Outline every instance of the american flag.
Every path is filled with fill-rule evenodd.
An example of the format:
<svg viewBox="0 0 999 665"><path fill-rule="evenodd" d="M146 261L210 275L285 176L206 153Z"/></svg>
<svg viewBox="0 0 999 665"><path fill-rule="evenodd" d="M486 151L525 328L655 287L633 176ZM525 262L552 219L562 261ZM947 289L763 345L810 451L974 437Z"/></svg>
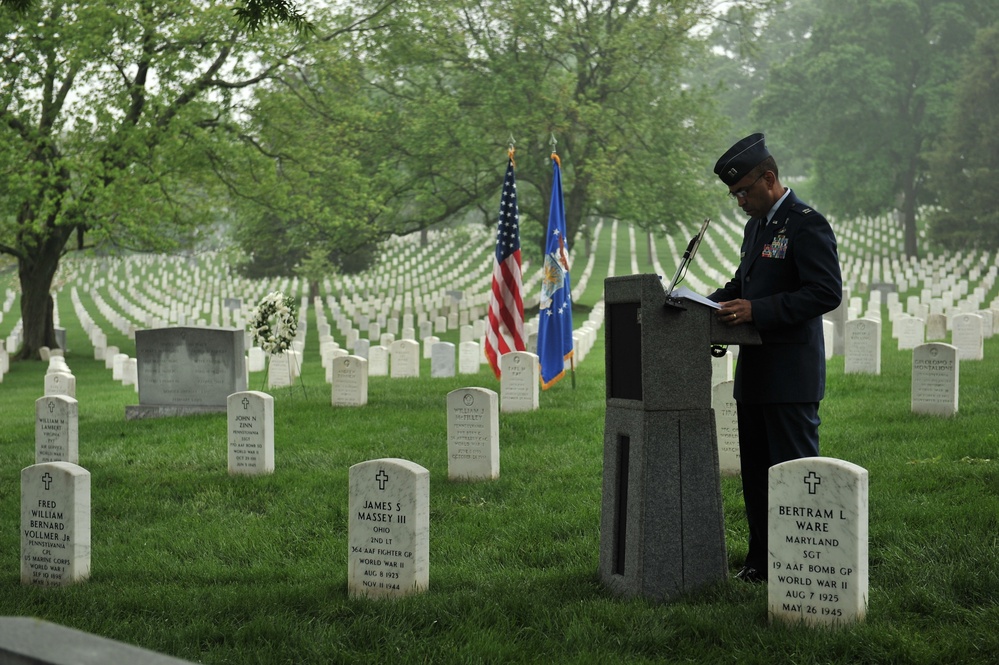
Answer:
<svg viewBox="0 0 999 665"><path fill-rule="evenodd" d="M486 333L485 354L497 378L500 378L500 357L507 352L526 350L525 340L522 275L519 233L519 213L517 203L513 155L510 151L500 202L491 293L488 311L489 326Z"/></svg>

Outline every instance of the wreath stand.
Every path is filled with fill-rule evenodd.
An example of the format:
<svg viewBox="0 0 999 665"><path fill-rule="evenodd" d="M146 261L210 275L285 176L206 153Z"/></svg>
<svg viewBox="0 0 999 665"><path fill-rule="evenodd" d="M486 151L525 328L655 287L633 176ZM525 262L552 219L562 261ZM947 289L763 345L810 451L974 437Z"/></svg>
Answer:
<svg viewBox="0 0 999 665"><path fill-rule="evenodd" d="M268 353L266 359L265 367L261 391L266 393L269 389L268 382L271 360L278 354ZM300 366L296 368L300 386L303 392L304 397L308 399L307 389L303 379ZM294 362L298 365L297 354L289 357L289 372L292 376L297 373L292 367L290 363ZM294 394L295 384L293 377L287 386L290 396ZM287 351L282 351L282 353L287 353Z"/></svg>
<svg viewBox="0 0 999 665"><path fill-rule="evenodd" d="M261 299L248 324L254 342L267 354L263 382L263 390L267 390L272 359L280 354L287 354L297 333L298 321L298 308L293 298L280 292L271 292ZM293 368L291 362L297 363L297 354L288 357L289 393L294 391L294 376L296 368L301 387L306 400L308 396L300 366Z"/></svg>

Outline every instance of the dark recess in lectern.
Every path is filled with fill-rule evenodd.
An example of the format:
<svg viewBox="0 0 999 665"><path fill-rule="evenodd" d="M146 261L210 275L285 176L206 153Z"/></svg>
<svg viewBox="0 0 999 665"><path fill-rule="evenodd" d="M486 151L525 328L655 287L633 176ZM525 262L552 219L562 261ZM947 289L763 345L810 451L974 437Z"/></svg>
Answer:
<svg viewBox="0 0 999 665"><path fill-rule="evenodd" d="M638 302L613 304L608 307L608 339L610 343L610 363L608 364L610 375L608 383L609 391L608 397L641 401L643 397L642 386L642 369L641 326L639 321L640 307Z"/></svg>

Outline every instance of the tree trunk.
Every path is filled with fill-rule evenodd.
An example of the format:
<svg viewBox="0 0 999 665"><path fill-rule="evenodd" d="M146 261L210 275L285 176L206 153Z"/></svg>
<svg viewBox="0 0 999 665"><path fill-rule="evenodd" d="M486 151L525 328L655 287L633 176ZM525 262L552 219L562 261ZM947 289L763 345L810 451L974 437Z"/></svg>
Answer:
<svg viewBox="0 0 999 665"><path fill-rule="evenodd" d="M54 325L54 304L51 294L51 289L60 259L68 241L78 226L71 224L58 225L50 220L44 225L41 233L29 234L22 229L31 229L33 220L30 215L31 206L26 206L24 215L18 222L23 231L19 231L19 243L24 249L18 256L18 270L21 293L20 305L23 328L23 340L21 348L15 357L22 360L40 359L39 349L44 346L54 348L56 344Z"/></svg>
<svg viewBox="0 0 999 665"><path fill-rule="evenodd" d="M910 192L904 198L901 214L903 229L905 257L909 258L919 258L916 218L916 206L915 195Z"/></svg>
<svg viewBox="0 0 999 665"><path fill-rule="evenodd" d="M51 348L56 346L54 327L54 303L50 292L59 261L59 253L49 256L38 256L35 260L19 259L19 277L21 289L20 307L23 327L23 343L15 358L23 360L40 358L39 349L44 346Z"/></svg>

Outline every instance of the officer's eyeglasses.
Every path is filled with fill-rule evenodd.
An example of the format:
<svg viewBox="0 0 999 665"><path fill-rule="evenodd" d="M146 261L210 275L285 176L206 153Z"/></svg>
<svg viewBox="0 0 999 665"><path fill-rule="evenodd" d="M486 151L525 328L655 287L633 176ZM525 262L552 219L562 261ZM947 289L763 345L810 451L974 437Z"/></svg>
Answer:
<svg viewBox="0 0 999 665"><path fill-rule="evenodd" d="M758 181L766 175L766 171L764 173L757 177L751 184L744 188L738 191L733 192L729 192L729 196L733 198L738 199L745 198L748 194L748 190L754 186Z"/></svg>

